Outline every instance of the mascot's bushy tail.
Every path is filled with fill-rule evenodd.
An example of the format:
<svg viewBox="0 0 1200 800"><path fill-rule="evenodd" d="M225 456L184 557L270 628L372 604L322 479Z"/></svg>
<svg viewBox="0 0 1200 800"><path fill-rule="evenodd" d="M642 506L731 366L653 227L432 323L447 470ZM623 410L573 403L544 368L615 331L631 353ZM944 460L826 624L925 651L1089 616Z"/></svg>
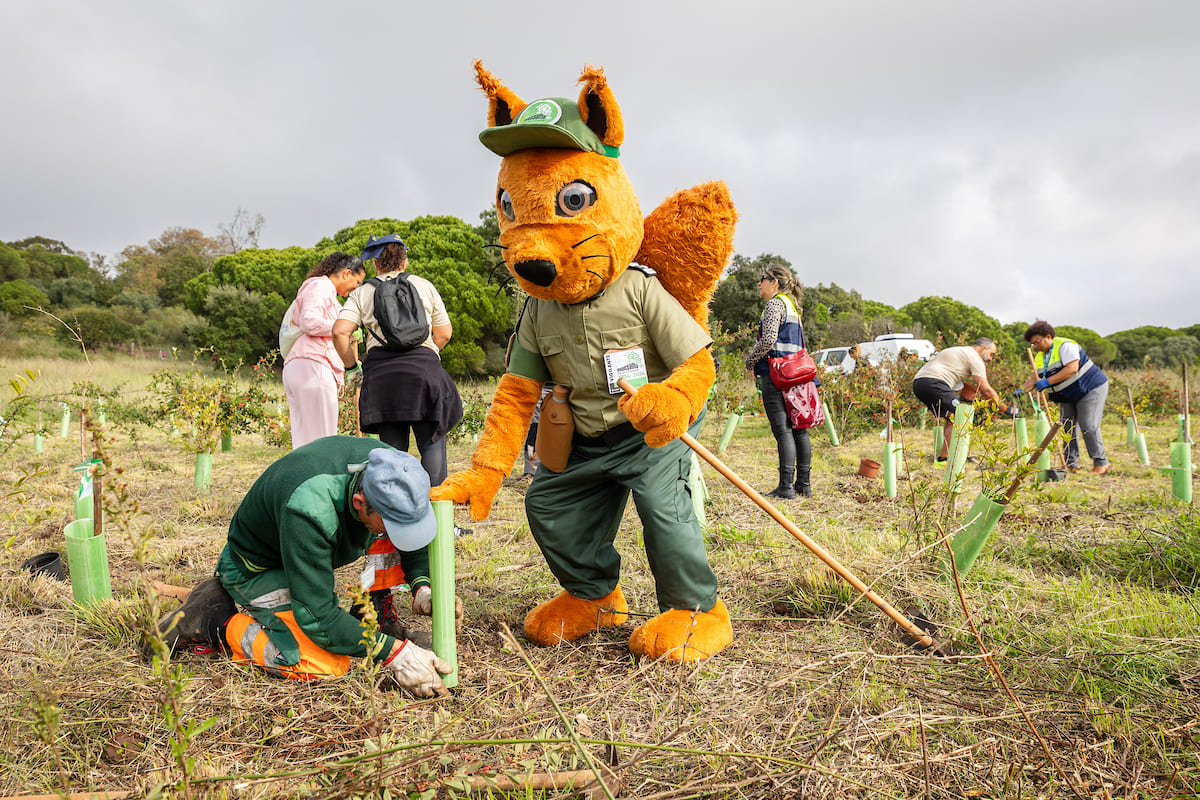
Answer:
<svg viewBox="0 0 1200 800"><path fill-rule="evenodd" d="M655 269L663 286L678 300L699 323L707 329L708 303L733 250L733 235L737 216L726 184L722 181L713 181L683 190L668 198L646 218L643 239L635 261Z"/></svg>

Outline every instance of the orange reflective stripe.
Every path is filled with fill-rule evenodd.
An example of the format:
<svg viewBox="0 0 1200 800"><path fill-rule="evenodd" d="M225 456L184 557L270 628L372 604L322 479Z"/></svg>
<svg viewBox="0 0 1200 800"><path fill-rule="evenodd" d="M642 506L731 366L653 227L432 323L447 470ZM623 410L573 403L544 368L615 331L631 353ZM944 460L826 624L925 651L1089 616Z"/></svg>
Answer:
<svg viewBox="0 0 1200 800"><path fill-rule="evenodd" d="M383 536L375 540L366 551L366 556L367 569L374 568L373 581L367 590L374 591L394 588L406 582L405 574L400 564L400 555L387 537Z"/></svg>
<svg viewBox="0 0 1200 800"><path fill-rule="evenodd" d="M276 615L290 629L298 644L301 658L298 664L291 666L283 666L275 662L275 656L278 652L261 626L253 617L243 613L235 614L228 623L225 637L232 659L236 663L251 663L262 668L275 677L297 680L307 680L342 676L349 670L350 656L330 653L316 645L301 629L290 610Z"/></svg>

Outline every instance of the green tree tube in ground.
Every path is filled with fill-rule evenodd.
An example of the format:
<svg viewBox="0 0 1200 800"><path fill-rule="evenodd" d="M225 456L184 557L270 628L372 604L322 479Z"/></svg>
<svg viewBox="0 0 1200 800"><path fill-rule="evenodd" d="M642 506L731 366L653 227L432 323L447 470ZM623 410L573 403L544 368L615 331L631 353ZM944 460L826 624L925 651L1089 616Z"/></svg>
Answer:
<svg viewBox="0 0 1200 800"><path fill-rule="evenodd" d="M1136 433L1137 433L1134 421L1132 417L1126 417L1126 445L1133 446L1136 442Z"/></svg>
<svg viewBox="0 0 1200 800"><path fill-rule="evenodd" d="M1192 469L1190 447L1186 442L1173 442L1169 444L1170 452L1172 487L1173 496L1189 504L1192 499Z"/></svg>
<svg viewBox="0 0 1200 800"><path fill-rule="evenodd" d="M228 453L233 451L233 435L231 430L221 430L221 453Z"/></svg>
<svg viewBox="0 0 1200 800"><path fill-rule="evenodd" d="M954 560L954 565L960 575L965 575L972 566L1007 506L997 502L985 493L980 493L965 517L961 529L954 534L951 544ZM944 561L947 574L951 574L949 556Z"/></svg>
<svg viewBox="0 0 1200 800"><path fill-rule="evenodd" d="M432 503L437 526L437 533L429 548L431 589L432 593L432 629L433 647L435 654L450 664L454 671L442 677L446 688L455 688L458 683L455 619L455 541L452 503L448 501L437 501Z"/></svg>
<svg viewBox="0 0 1200 800"><path fill-rule="evenodd" d="M691 454L691 467L689 475L689 489L691 494L694 513L702 529L707 529L707 525L705 509L705 504L709 496L697 455L693 450Z"/></svg>
<svg viewBox="0 0 1200 800"><path fill-rule="evenodd" d="M1026 420L1023 418L1016 418L1014 421L1014 427L1016 438L1018 452L1023 452L1029 449L1029 440Z"/></svg>
<svg viewBox="0 0 1200 800"><path fill-rule="evenodd" d="M1039 411L1035 420L1035 439L1039 442L1043 440L1050 430L1050 424L1045 414ZM1048 447L1040 455L1037 460L1036 466L1039 471L1039 480L1042 480L1042 473L1050 468L1051 464L1051 455Z"/></svg>
<svg viewBox="0 0 1200 800"><path fill-rule="evenodd" d="M75 520L92 519L94 512L94 503L92 475L85 473L81 478L80 485L75 495Z"/></svg>
<svg viewBox="0 0 1200 800"><path fill-rule="evenodd" d="M824 413L827 432L830 438L832 446L840 446L840 441L833 422L832 417L824 400L822 400L822 408Z"/></svg>
<svg viewBox="0 0 1200 800"><path fill-rule="evenodd" d="M212 461L213 455L210 453L197 453L195 459L194 486L197 490L206 491L210 488L212 469Z"/></svg>
<svg viewBox="0 0 1200 800"><path fill-rule="evenodd" d="M731 413L728 419L718 445L717 452L719 454L724 453L730 442L736 428L742 420L742 414Z"/></svg>
<svg viewBox="0 0 1200 800"><path fill-rule="evenodd" d="M69 432L71 417L71 413L69 407L65 404L61 404L63 408L59 434L60 438L64 438L68 436Z"/></svg>
<svg viewBox="0 0 1200 800"><path fill-rule="evenodd" d="M973 405L966 403L960 403L956 408L946 468L945 478L948 489L953 493L957 493L961 490L966 461L970 446L970 433L974 410Z"/></svg>
<svg viewBox="0 0 1200 800"><path fill-rule="evenodd" d="M934 428L934 451L935 457L940 454L944 443L944 427L940 424Z"/></svg>
<svg viewBox="0 0 1200 800"><path fill-rule="evenodd" d="M883 465L885 493L890 498L896 497L897 491L897 476L899 461L898 442L884 442Z"/></svg>
<svg viewBox="0 0 1200 800"><path fill-rule="evenodd" d="M64 530L66 540L68 565L74 601L81 606L112 597L110 576L104 535L94 536L93 519L77 519L67 525Z"/></svg>
<svg viewBox="0 0 1200 800"><path fill-rule="evenodd" d="M1136 436L1136 444L1139 462L1141 464L1147 466L1150 464L1150 460L1144 432L1139 431Z"/></svg>
<svg viewBox="0 0 1200 800"><path fill-rule="evenodd" d="M42 453L44 448L43 438L41 433L35 433L34 438L33 447L34 453Z"/></svg>

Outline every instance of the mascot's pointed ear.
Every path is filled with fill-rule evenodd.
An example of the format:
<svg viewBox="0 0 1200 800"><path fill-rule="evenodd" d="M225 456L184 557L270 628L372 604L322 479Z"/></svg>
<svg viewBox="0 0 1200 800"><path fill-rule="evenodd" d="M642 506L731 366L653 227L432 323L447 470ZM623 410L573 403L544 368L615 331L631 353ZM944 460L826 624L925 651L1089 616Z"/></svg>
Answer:
<svg viewBox="0 0 1200 800"><path fill-rule="evenodd" d="M482 66L481 60L475 60L474 65L477 83L489 98L488 127L494 127L508 125L512 123L526 106L526 102L509 89Z"/></svg>
<svg viewBox="0 0 1200 800"><path fill-rule="evenodd" d="M603 144L615 149L622 145L624 136L623 118L619 107L603 73L602 68L587 65L578 81L583 85L578 102L580 116L586 124L599 138Z"/></svg>

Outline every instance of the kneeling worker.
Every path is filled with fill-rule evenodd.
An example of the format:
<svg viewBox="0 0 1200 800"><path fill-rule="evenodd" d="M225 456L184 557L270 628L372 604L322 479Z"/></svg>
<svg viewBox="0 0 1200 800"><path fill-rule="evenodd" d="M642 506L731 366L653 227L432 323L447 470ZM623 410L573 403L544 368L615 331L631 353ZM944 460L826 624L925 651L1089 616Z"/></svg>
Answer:
<svg viewBox="0 0 1200 800"><path fill-rule="evenodd" d="M914 378L912 387L914 395L937 417L945 419L943 441L936 460L940 463L946 460L953 430L955 409L961 402L972 402L956 393L955 387L962 386L973 391L964 391L964 395L970 394L972 399L976 393L996 402L1001 412L1011 417L1019 416L1018 408L1002 401L987 380L985 364L993 359L996 353L996 345L990 338L980 337L968 346L950 347L940 352L919 369Z"/></svg>
<svg viewBox="0 0 1200 800"><path fill-rule="evenodd" d="M441 677L453 668L391 627L396 635L380 630L365 644L360 620L339 606L334 571L363 557L374 542L386 537L398 552L398 564L384 564L368 558L362 586L377 593L406 579L412 588L414 612L431 614L428 546L436 532L428 475L416 458L372 439L337 436L318 439L289 453L270 465L256 481L231 519L226 545L217 562L216 575L195 587L181 607L163 617L157 628L169 650L200 643L228 654L236 662L254 663L276 677L304 680L344 675L352 657L372 657L399 686L422 698L448 694Z"/></svg>

